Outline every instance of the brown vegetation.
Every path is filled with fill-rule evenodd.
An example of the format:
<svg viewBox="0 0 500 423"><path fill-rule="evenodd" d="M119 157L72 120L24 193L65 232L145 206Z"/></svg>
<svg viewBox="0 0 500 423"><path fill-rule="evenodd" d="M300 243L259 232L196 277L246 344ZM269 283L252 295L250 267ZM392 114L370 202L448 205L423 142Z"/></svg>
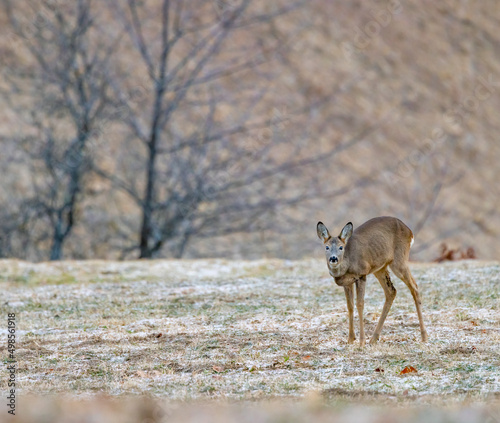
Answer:
<svg viewBox="0 0 500 423"><path fill-rule="evenodd" d="M181 102L171 102L199 63L191 60L163 100L177 107L162 132L156 184L148 189L148 166L151 162L154 108L160 86L150 76L149 56L154 70L161 71L162 0L149 0L138 6L136 23L127 5L137 2L92 2L93 19L83 44L72 47L104 48L96 58L107 58L112 68L88 78L81 68L71 66L53 45L62 38L51 37L40 14L44 4L57 4L70 30L76 22L76 5L90 2L3 0L0 15L2 113L0 127L2 150L0 161L0 256L14 256L37 260L47 259L56 240L67 234L61 254L67 258L162 256L249 258L267 256L295 258L315 254L314 222L340 225L350 220L356 225L376 215L395 215L407 223L417 236L412 259L434 259L440 244L466 245L473 239L475 253L482 258L497 258L499 229L497 167L500 158L498 114L500 64L497 5L494 1L472 2L395 2L376 1L342 2L307 1L281 15L277 10L290 2L244 2L184 1L185 22L203 28L218 19L230 19L235 4L249 5L241 19L256 18L256 23L233 32L197 79L204 84L193 86ZM83 161L72 153L82 147L82 123L55 93L54 72L43 73L29 43L50 58L47 70L66 70L69 100L78 99L79 85L99 97L104 85L111 100L92 123L94 130ZM168 71L174 69L203 38L203 33L192 33L179 40ZM323 160L311 161L309 167L281 172L280 164L321 155ZM6 5L11 4L27 34L21 36L9 23ZM233 128L236 132L218 139L213 150L200 142L208 135L220 135ZM248 147L253 141L273 139L272 150L258 143L258 153ZM179 211L188 204L191 215L179 221ZM192 149L179 153L172 151L186 141ZM137 22L147 22L142 43ZM201 187L211 194L201 199L194 187ZM240 66L244 69L231 75L223 74ZM55 159L60 166L52 170L49 159ZM102 54L113 46L115 54ZM58 148L50 149L52 137ZM37 36L39 28L47 37Z"/></svg>
<svg viewBox="0 0 500 423"><path fill-rule="evenodd" d="M432 261L439 263L445 261L449 261L471 259L476 259L477 257L475 251L473 247L463 248L457 248L453 249L449 247L446 243L442 243L440 248L441 250L440 255Z"/></svg>
<svg viewBox="0 0 500 423"><path fill-rule="evenodd" d="M0 415L0 421L22 423L36 423L43 421L54 423L72 423L76 421L87 421L109 423L204 423L236 422L240 421L256 423L300 423L313 421L319 423L377 423L381 422L406 423L410 421L414 423L464 422L471 423L496 422L499 415L499 405L448 407L444 409L418 407L391 407L382 409L376 406L367 406L349 402L379 399L383 399L385 395L376 395L362 391L354 393L339 389L332 389L325 393L325 398L337 398L333 404L324 404L320 396L312 395L303 401L289 400L239 404L218 403L172 404L149 397L129 397L117 400L106 396L97 396L93 399L67 399L27 397L19 414L15 420L10 416Z"/></svg>

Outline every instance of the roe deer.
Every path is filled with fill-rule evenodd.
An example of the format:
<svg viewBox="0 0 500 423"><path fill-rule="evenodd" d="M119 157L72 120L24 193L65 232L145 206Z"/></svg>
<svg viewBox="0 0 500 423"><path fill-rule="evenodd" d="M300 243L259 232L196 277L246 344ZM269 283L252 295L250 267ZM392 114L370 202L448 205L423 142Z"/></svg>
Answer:
<svg viewBox="0 0 500 423"><path fill-rule="evenodd" d="M400 220L393 217L377 217L366 222L353 232L353 226L351 222L346 224L338 237L332 237L325 225L319 221L317 225L317 234L324 244L328 268L337 285L344 287L347 304L349 320L349 332L348 343L353 343L355 339L353 316L354 288L355 283L357 299L356 303L360 324L360 345L365 346L365 339L363 315L366 275L373 273L380 283L385 293L386 298L379 321L369 344L377 343L385 320L396 295L396 290L389 276L388 267L407 285L414 299L419 320L421 335L423 343L427 340L427 334L424 326L421 309L421 301L417 285L409 270L408 263L410 248L413 243L413 232Z"/></svg>

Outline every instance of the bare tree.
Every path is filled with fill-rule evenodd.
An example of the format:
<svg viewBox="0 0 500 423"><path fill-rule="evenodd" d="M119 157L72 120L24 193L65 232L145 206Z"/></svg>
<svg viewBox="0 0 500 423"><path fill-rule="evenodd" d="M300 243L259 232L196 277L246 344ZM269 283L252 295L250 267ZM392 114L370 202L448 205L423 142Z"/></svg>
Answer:
<svg viewBox="0 0 500 423"><path fill-rule="evenodd" d="M200 0L195 7L183 8L183 2L164 0L159 3L127 0L125 7L117 1L113 4L136 51L138 67L116 72L114 80L114 92L126 112L124 118L129 130L116 170L96 169L98 174L107 178L133 198L141 211L141 222L137 241L132 232L124 255L137 250L141 258L151 258L166 246L172 256L181 257L191 237L215 237L231 233L252 231L272 227L272 215L278 205L296 203L308 195L296 184L294 190L289 190L290 182L301 166L319 159L305 155L299 142L287 138L286 126L299 115L299 110L283 109L278 101L273 101L270 85L277 76L272 61L279 46L276 40L269 40L258 35L264 26L273 24L280 16L293 10L297 5L276 6L264 11L252 10L253 2L249 0L220 3ZM130 90L137 90L138 80L141 95L134 97ZM263 107L263 99L271 99L272 107Z"/></svg>
<svg viewBox="0 0 500 423"><path fill-rule="evenodd" d="M181 257L192 239L211 239L230 234L276 231L285 212L306 200L334 197L369 182L369 178L347 178L332 188L313 182L314 167L364 139L374 127L363 129L364 121L352 125L358 135L334 137L328 145L310 147L310 124L335 93L324 91L312 98L284 95L280 74L290 64L286 59L287 50L293 48L294 31L301 32L300 25L280 33L280 17L300 10L300 2L267 3L248 0L183 2L175 0L114 1L105 5L86 0L68 4L54 0L16 2L3 0L20 55L29 60L15 59L6 74L12 107L16 109L20 130L6 139L27 172L30 181L9 210L1 209L0 253L40 259L50 250L50 259L62 258L63 249L81 218L95 181L112 182L105 198L121 198L117 205L100 205L108 227L96 236L89 235L95 244L106 244L111 252L120 251L123 258L137 255L147 259L161 254ZM36 15L28 25L19 17L28 4ZM113 151L111 158L101 154L103 144ZM339 90L346 90L354 80L347 83L339 81ZM83 227L90 234L95 227ZM98 13L105 25L99 24ZM130 198L135 206L131 211Z"/></svg>
<svg viewBox="0 0 500 423"><path fill-rule="evenodd" d="M140 101L130 102L131 95L124 95L130 87L137 88L130 80L134 75L130 73L118 75L115 81L115 92L128 113L125 119L133 135L132 141L138 140L144 152L134 146L126 149L127 154L135 150L135 161L140 160L140 170L144 176L142 189L137 186L135 172L129 181L99 168L98 173L108 178L134 198L141 210L141 221L138 243L132 241L130 250L139 249L139 257L150 258L161 249L166 241L173 241L172 255L181 256L189 239L194 234L216 235L236 230L235 221L246 220L246 227L267 209L264 205L262 193L252 194L254 187L243 194L244 185L249 185L259 177L259 171L250 160L242 162L256 153L255 146L235 139L248 131L251 112L265 94L261 91L252 89L250 95L234 94L221 80L227 83L240 72L253 70L265 61L254 52L248 57L248 45L238 45L245 50L235 53L221 54L229 36L249 23L242 20L251 0L225 4L218 10L212 2L199 2L200 10L192 7L185 11L182 2L163 0L159 11L153 4L128 0L125 8L115 3L130 39L139 54L143 73L147 75L141 86L144 96ZM229 125L218 117L223 107L237 107L245 102L246 106L238 117L238 121ZM252 16L255 24L272 19L271 15ZM253 195L256 201L253 205L247 200ZM125 166L131 169L130 156ZM240 158L239 166L235 166L235 158ZM212 15L210 19L203 21L203 17Z"/></svg>
<svg viewBox="0 0 500 423"><path fill-rule="evenodd" d="M25 157L28 165L31 185L26 196L12 215L13 226L3 236L4 240L11 239L14 231L34 247L38 245L41 251L45 251L50 242L50 260L56 260L62 257L64 244L76 224L79 210L92 162L91 145L92 139L109 118L106 114L109 103L106 68L114 48L113 42L104 46L93 15L91 0L78 0L73 3L58 4L51 0L35 1L16 2L9 0L3 0L18 54L27 60L18 60L4 72L9 84L8 98L18 120L18 132L10 137ZM28 224L31 228L27 231L22 231ZM27 7L32 16L26 17Z"/></svg>

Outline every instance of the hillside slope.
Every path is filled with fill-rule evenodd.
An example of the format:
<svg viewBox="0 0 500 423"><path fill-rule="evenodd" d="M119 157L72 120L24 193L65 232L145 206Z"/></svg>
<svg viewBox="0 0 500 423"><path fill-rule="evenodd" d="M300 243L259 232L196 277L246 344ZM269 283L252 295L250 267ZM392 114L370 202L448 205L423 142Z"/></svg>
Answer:
<svg viewBox="0 0 500 423"><path fill-rule="evenodd" d="M481 259L498 259L500 227L498 169L500 154L498 111L500 107L500 13L495 0L476 2L448 0L444 2L420 1L391 2L368 0L345 2L315 1L307 2L304 7L284 17L266 32L258 35L263 43L278 40L286 54L273 56L270 63L279 74L262 109L276 109L286 116L292 110L313 104L328 96L329 100L299 116L290 114L283 133L292 144L305 140L308 151L321 152L352 138L367 128L373 128L361 141L317 166L311 166L300 181L301 188L319 188L326 192L337 186L353 186L341 195L314 199L277 210L275 217L281 233L261 232L192 240L184 252L187 258L218 256L237 258L278 257L287 258L311 257L318 252L314 227L318 219L339 230L347 220L357 225L376 215L393 215L401 218L415 231L416 239L412 259L428 260L437 257L440 242L447 242L453 247L473 247ZM67 258L119 258L123 233L134 237L140 217L138 208L131 200L98 178L93 178L88 189L90 193L79 211L77 224L64 252ZM15 204L17 198L34 191L28 167L16 161L16 145L8 140L17 130L19 121L7 104L1 104L4 112L0 118L0 133L4 147L0 159L0 171L4 179L0 191L0 204L7 208ZM6 59L0 66L2 72L9 72L9 62L24 59L9 52L10 33L1 28L0 50ZM110 137L102 161L115 170L120 141L120 131ZM251 74L244 74L239 85L249 87L254 79ZM136 56L123 51L122 60L132 66ZM218 119L231 119L231 109L221 109ZM226 86L233 92L239 88L232 80ZM362 177L368 181L362 187L356 184ZM262 0L257 0L258 9L267 7ZM7 22L2 10L0 23Z"/></svg>

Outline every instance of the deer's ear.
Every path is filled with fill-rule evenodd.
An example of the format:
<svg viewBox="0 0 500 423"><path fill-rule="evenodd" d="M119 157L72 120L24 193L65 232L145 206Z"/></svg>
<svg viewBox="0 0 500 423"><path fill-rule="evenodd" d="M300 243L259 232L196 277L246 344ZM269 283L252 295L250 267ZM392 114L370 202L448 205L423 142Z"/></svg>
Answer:
<svg viewBox="0 0 500 423"><path fill-rule="evenodd" d="M339 237L342 241L342 242L347 243L347 241L351 236L353 232L353 224L350 222L345 225L340 234Z"/></svg>
<svg viewBox="0 0 500 423"><path fill-rule="evenodd" d="M320 239L324 242L330 238L330 236L329 232L327 228L322 222L318 222L317 227L317 234Z"/></svg>

